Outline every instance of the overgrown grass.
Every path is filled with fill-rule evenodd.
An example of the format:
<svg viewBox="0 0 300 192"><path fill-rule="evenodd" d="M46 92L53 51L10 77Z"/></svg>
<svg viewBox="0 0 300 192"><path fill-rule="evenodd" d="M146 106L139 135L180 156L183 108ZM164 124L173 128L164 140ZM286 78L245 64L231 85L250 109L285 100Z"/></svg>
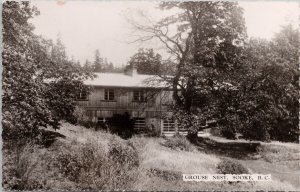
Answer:
<svg viewBox="0 0 300 192"><path fill-rule="evenodd" d="M3 174L2 186L6 189L19 190L27 190L40 189L44 187L45 181L42 176L41 178L37 172L37 170L42 166L44 160L42 154L44 154L44 150L41 149L37 146L29 142L27 145L22 145L19 143L14 143L10 142L8 143L3 143Z"/></svg>
<svg viewBox="0 0 300 192"><path fill-rule="evenodd" d="M282 145L262 144L257 160L251 159L247 160L239 159L234 160L253 173L272 174L272 182L241 182L232 184L227 182L184 182L181 174L216 174L223 157L216 154L203 153L182 137L166 138L151 138L135 136L128 140L124 140L108 133L89 129L64 123L62 128L58 132L65 136L56 140L50 147L46 148L31 144L22 146L4 142L3 153L3 189L26 190L79 190L145 190L149 191L192 190L272 190L298 190L296 172L300 168L296 164L298 158L295 154L299 155L297 145L290 146ZM294 162L293 166L288 166L289 162Z"/></svg>
<svg viewBox="0 0 300 192"><path fill-rule="evenodd" d="M255 158L250 160L240 161L242 163L250 169L252 169L254 172L263 174L270 173L273 179L282 182L286 184L293 185L299 192L300 188L300 184L299 180L300 176L299 169L300 171L300 148L299 144L291 143L272 142L270 143L262 143L258 153ZM279 184L275 185L278 186Z"/></svg>
<svg viewBox="0 0 300 192"><path fill-rule="evenodd" d="M130 143L116 136L105 133L101 133L97 136L87 133L80 135L87 138L73 138L74 134L80 132L81 128L70 131L71 125L67 124L62 131L68 136L65 140L59 140L47 149L34 145L28 144L22 148L15 148L12 153L7 153L13 148L8 146L5 154L4 163L4 180L3 185L4 189L25 190L49 189L54 190L129 190L133 188L133 185L139 175L138 169L140 164L139 155L135 147ZM102 141L97 140L100 134Z"/></svg>
<svg viewBox="0 0 300 192"><path fill-rule="evenodd" d="M276 162L283 162L288 161L290 162L295 161L300 162L300 150L299 145L295 144L287 146L287 143L286 145L278 144L262 144L260 148L260 154L266 161L271 163Z"/></svg>
<svg viewBox="0 0 300 192"><path fill-rule="evenodd" d="M72 182L76 183L77 189L104 190L118 190L123 189L128 190L132 188L132 185L138 176L137 171L139 164L138 154L134 147L121 139L117 137L111 137L107 153L101 144L94 142L88 142L77 146L68 151L59 154L56 160L56 166L63 175Z"/></svg>
<svg viewBox="0 0 300 192"><path fill-rule="evenodd" d="M179 135L175 135L175 136L168 138L163 142L161 144L164 146L174 150L189 151L196 151L196 147L192 144L188 140L185 136Z"/></svg>

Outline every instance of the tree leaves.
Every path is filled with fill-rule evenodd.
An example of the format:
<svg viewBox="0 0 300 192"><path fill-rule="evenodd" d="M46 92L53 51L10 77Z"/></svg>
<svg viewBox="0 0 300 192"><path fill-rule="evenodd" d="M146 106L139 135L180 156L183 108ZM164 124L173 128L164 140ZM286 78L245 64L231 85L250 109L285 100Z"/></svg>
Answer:
<svg viewBox="0 0 300 192"><path fill-rule="evenodd" d="M161 35L160 39L177 59L177 66L173 82L174 98L176 100L175 117L180 121L189 123L183 123L189 130L196 131L201 127L195 125L200 121L202 125L207 121L214 118L218 120L218 128L234 133L242 133L245 138L263 140L273 139L285 141L296 141L299 135L298 124L298 116L299 104L298 100L299 82L298 64L300 43L298 30L293 29L291 25L284 26L272 41L261 39L250 39L249 42L245 41L247 37L244 19L242 15L243 11L235 2L162 2L159 7L163 9L177 9L176 14L162 19L156 27L158 31L176 24L177 32L174 36L165 37L168 33L154 33L154 37ZM191 34L184 36L189 38L182 38L184 34ZM228 83L233 86L226 87ZM178 86L182 87L179 92Z"/></svg>
<svg viewBox="0 0 300 192"><path fill-rule="evenodd" d="M159 75L161 72L162 65L161 60L161 55L157 54L154 53L153 49L149 49L143 50L145 49L139 49L138 53L134 54L131 58L129 62L129 66L126 67L129 68L135 67L140 75L141 74L146 74Z"/></svg>
<svg viewBox="0 0 300 192"><path fill-rule="evenodd" d="M239 92L230 99L239 102L235 107L236 111L235 115L242 120L236 125L237 131L243 134L245 138L261 140L269 139L294 142L298 140L299 133L298 129L299 101L298 103L299 91L299 87L295 80L299 75L296 59L291 59L297 57L295 54L299 48L299 38L297 43L287 43L289 38L296 39L288 35L296 36L298 32L289 26L285 26L276 36L271 42L263 39L251 39L244 50L246 56L244 59L244 65L239 72L235 74ZM227 125L223 123L224 129L228 129L229 123ZM227 117L226 112L222 116ZM287 29L292 31L287 32Z"/></svg>
<svg viewBox="0 0 300 192"><path fill-rule="evenodd" d="M59 40L54 44L50 41L42 38L33 34L33 26L27 21L32 17L39 13L36 8L31 6L28 2L21 2L7 1L3 3L3 50L2 54L3 72L2 80L3 86L3 94L2 98L3 108L3 138L10 138L35 137L40 126L46 127L50 125L54 128L58 128L60 120L68 117L72 117L72 112L74 105L75 94L83 80L91 76L90 74L84 71L78 66L68 60L63 46ZM72 85L71 93L66 93L60 92L70 85ZM56 104L59 104L59 111ZM60 97L55 97L58 93Z"/></svg>

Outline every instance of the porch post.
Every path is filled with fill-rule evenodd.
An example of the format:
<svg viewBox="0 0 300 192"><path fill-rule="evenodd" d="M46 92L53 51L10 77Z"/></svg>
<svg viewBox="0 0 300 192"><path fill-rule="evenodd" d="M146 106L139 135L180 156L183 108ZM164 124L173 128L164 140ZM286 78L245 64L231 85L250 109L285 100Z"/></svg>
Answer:
<svg viewBox="0 0 300 192"><path fill-rule="evenodd" d="M178 122L176 118L174 122L175 134L179 133L178 126Z"/></svg>

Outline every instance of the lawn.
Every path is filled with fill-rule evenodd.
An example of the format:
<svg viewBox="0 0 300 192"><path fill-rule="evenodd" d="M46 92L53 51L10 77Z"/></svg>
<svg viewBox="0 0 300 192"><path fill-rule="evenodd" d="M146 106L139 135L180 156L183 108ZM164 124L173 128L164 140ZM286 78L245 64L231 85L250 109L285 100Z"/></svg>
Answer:
<svg viewBox="0 0 300 192"><path fill-rule="evenodd" d="M6 148L4 142L3 155L4 188L43 189L65 189L69 190L80 189L122 189L155 191L186 190L294 190L300 190L299 179L300 173L299 163L299 144L273 142L269 143L261 143L258 152L250 153L242 158L239 156L235 157L228 153L221 153L217 150L194 145L185 141L185 150L176 149L166 142L173 139L159 138L150 138L135 136L127 141L121 139L108 133L89 129L65 123L57 133L61 137L56 137L48 147L37 147L33 145L17 150L13 153ZM182 182L182 174L217 174L217 164L225 157L237 160L252 173L272 174L272 181L264 182L241 182L237 183L217 182ZM123 166L121 161L107 161L106 156L111 155L113 141L114 151L123 154L117 158L125 158ZM70 176L70 170L77 176L77 180ZM233 142L222 139L223 145ZM95 168L105 171L100 173L95 172ZM61 172L68 167L68 174ZM136 161L140 162L136 165L128 164ZM14 175L17 165L18 171L18 176ZM133 146L137 153L132 152ZM78 161L85 162L78 165ZM117 169L121 163L123 167ZM74 169L77 165L81 169ZM68 159L67 163L62 165ZM220 138L212 138L217 140Z"/></svg>

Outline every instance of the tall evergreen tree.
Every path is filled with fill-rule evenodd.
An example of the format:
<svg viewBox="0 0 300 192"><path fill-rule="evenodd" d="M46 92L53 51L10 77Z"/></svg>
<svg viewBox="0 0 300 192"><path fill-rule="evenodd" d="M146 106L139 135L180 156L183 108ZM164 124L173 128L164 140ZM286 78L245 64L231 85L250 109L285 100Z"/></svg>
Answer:
<svg viewBox="0 0 300 192"><path fill-rule="evenodd" d="M95 59L93 65L93 71L96 72L101 72L103 68L103 60L100 56L100 53L98 49L95 51Z"/></svg>
<svg viewBox="0 0 300 192"><path fill-rule="evenodd" d="M83 69L91 71L93 70L91 62L87 59L86 60L83 66Z"/></svg>

